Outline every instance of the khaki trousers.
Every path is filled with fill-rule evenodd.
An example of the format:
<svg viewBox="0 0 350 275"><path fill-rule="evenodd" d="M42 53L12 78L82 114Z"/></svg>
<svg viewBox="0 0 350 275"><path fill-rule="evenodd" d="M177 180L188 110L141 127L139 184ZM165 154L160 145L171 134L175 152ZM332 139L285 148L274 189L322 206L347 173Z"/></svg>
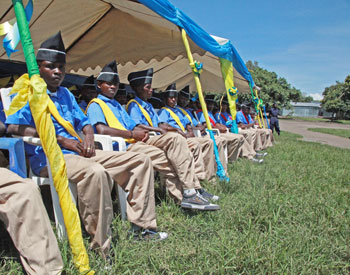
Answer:
<svg viewBox="0 0 350 275"><path fill-rule="evenodd" d="M110 225L112 221L113 212L111 196L111 192L113 185L113 180L123 188L129 194L127 198L127 212L128 220L134 224L143 228L156 229L155 199L154 194L154 177L152 165L150 158L145 154L130 152L120 152L96 150L96 156L89 158L68 154L64 155L66 162L67 170L67 174L70 181L77 184L79 210L84 224L87 231L92 237L91 248L100 249L103 255L107 254L110 246L111 236L111 232Z"/></svg>
<svg viewBox="0 0 350 275"><path fill-rule="evenodd" d="M204 180L209 180L215 177L217 168L215 159L214 150L214 146L213 141L209 139L205 139L201 137L193 137L187 139L188 144L192 144L190 146L191 149L193 145L192 141L193 142L197 142L196 146L199 146L202 154L203 165L201 168L203 172L204 169L205 176Z"/></svg>
<svg viewBox="0 0 350 275"><path fill-rule="evenodd" d="M249 144L247 148L247 143L245 140L243 135L231 133L222 133L219 135L225 139L227 143L228 155L228 161L231 162L236 161L238 158L242 153L243 150L245 155L247 150L249 151Z"/></svg>
<svg viewBox="0 0 350 275"><path fill-rule="evenodd" d="M269 147L273 146L273 142L272 144L273 139L273 135L271 130L269 129L258 129L260 128L256 129L256 130L261 137L262 145L262 150L264 150L268 148Z"/></svg>
<svg viewBox="0 0 350 275"><path fill-rule="evenodd" d="M194 160L189 150L187 150L187 154L183 152L179 154L171 150L165 151L155 146L149 145L143 142L138 142L131 145L128 149L128 151L135 152L140 152L147 155L151 159L154 170L158 171L164 178L166 186L170 195L177 200L181 202L183 195L183 189L196 189L201 188L200 184L198 180L195 175L195 167ZM170 137L169 135L165 135L159 139L161 139L166 143L164 140ZM188 163L189 165L184 167L183 168L182 163ZM172 142L172 138L170 138L168 142ZM183 170L179 171L180 166ZM177 149L176 147L172 147L172 149Z"/></svg>
<svg viewBox="0 0 350 275"><path fill-rule="evenodd" d="M225 171L227 172L227 163L225 154L225 150L227 146L227 141L224 137L220 136L214 136L218 150L219 156L221 163L222 164ZM217 166L215 159L215 155L214 157L214 165L215 169L214 172L216 176ZM209 135L205 135L204 138L210 139L210 137Z"/></svg>
<svg viewBox="0 0 350 275"><path fill-rule="evenodd" d="M54 234L45 208L42 201L41 195L35 183L28 179L24 179L9 170L4 168L0 168L0 218L5 224L6 228L10 235L16 248L19 252L21 261L27 274L60 274L63 268L63 263L56 239Z"/></svg>
<svg viewBox="0 0 350 275"><path fill-rule="evenodd" d="M199 180L205 179L205 172L203 159L200 144L195 141L187 139L177 133L168 132L167 134L154 136L150 138L146 141L146 144L155 146L161 149L166 153L168 158L173 165L177 175L182 182L184 179L189 178L188 174L193 172L188 168L192 166L192 161L194 161L195 182L195 186L199 185Z"/></svg>
<svg viewBox="0 0 350 275"><path fill-rule="evenodd" d="M256 151L261 150L261 142L260 135L258 135L256 130L254 129L239 129L239 134L242 134L248 143L250 148L251 153L254 157L256 153Z"/></svg>

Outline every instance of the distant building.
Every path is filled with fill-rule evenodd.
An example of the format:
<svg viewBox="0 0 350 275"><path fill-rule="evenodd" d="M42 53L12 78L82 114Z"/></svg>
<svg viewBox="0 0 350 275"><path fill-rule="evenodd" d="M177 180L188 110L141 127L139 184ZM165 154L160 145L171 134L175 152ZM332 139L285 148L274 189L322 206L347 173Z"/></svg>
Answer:
<svg viewBox="0 0 350 275"><path fill-rule="evenodd" d="M325 112L321 107L321 103L317 102L291 102L292 109L288 109L284 108L282 111L282 116L306 117L319 117L317 116L331 117L333 113Z"/></svg>

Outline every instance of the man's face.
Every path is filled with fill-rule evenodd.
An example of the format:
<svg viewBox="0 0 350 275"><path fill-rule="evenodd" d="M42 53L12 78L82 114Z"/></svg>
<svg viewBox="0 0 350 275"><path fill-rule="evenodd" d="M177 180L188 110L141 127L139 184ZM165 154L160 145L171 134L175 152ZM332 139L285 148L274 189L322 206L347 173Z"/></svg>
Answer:
<svg viewBox="0 0 350 275"><path fill-rule="evenodd" d="M227 112L228 108L228 104L224 103L222 103L221 108L222 113L223 112Z"/></svg>
<svg viewBox="0 0 350 275"><path fill-rule="evenodd" d="M145 85L137 87L137 91L138 95L141 99L143 99L147 100L151 98L153 93L153 88L152 90L151 84L145 84Z"/></svg>
<svg viewBox="0 0 350 275"><path fill-rule="evenodd" d="M214 102L210 101L207 101L206 103L208 111L212 112L212 111L214 107Z"/></svg>
<svg viewBox="0 0 350 275"><path fill-rule="evenodd" d="M113 99L116 93L119 88L119 83L106 82L98 81L98 86L101 90L101 94L111 99Z"/></svg>
<svg viewBox="0 0 350 275"><path fill-rule="evenodd" d="M178 105L180 105L182 107L186 107L188 105L189 101L189 100L188 98L183 96L180 94L178 97Z"/></svg>
<svg viewBox="0 0 350 275"><path fill-rule="evenodd" d="M177 97L175 96L171 96L173 97L167 97L166 100L166 104L172 108L174 108L176 106L177 102Z"/></svg>
<svg viewBox="0 0 350 275"><path fill-rule="evenodd" d="M64 63L45 61L40 61L39 64L39 68L40 76L43 78L47 85L48 90L52 92L56 92L57 88L60 86L64 79L65 75L65 65Z"/></svg>
<svg viewBox="0 0 350 275"><path fill-rule="evenodd" d="M250 112L250 107L242 107L242 110L244 114L248 115Z"/></svg>
<svg viewBox="0 0 350 275"><path fill-rule="evenodd" d="M118 93L115 97L115 98L121 105L125 105L127 102L127 95L123 94L119 94L118 96Z"/></svg>
<svg viewBox="0 0 350 275"><path fill-rule="evenodd" d="M95 88L89 87L84 87L81 91L82 98L88 103L93 99L97 97L97 92Z"/></svg>

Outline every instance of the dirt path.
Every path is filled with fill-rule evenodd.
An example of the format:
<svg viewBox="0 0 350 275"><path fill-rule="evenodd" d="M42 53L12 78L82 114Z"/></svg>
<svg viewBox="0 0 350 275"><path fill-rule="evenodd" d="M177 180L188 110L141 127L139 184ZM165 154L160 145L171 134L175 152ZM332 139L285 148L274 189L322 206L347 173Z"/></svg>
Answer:
<svg viewBox="0 0 350 275"><path fill-rule="evenodd" d="M306 130L309 128L327 128L342 129L346 129L350 130L350 125L334 123L320 122L310 122L298 120L291 120L279 119L281 131L286 131L302 135L303 136L303 140L307 141L318 142L324 144L329 144L327 145L343 148L350 148L350 139L345 138L327 134L314 132Z"/></svg>

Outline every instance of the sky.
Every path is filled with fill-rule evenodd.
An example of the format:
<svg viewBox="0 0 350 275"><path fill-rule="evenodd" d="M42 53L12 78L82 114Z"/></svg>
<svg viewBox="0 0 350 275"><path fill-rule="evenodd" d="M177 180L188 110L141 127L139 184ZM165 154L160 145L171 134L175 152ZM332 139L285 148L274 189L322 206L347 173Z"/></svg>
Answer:
<svg viewBox="0 0 350 275"><path fill-rule="evenodd" d="M301 90L303 94L311 95L316 100L321 100L323 90L339 81L344 82L346 76L350 74L350 0L249 0L168 0L184 12L206 31L211 34L229 39L245 62L249 60L256 61L265 69L276 72L278 76L286 78L291 85Z"/></svg>

